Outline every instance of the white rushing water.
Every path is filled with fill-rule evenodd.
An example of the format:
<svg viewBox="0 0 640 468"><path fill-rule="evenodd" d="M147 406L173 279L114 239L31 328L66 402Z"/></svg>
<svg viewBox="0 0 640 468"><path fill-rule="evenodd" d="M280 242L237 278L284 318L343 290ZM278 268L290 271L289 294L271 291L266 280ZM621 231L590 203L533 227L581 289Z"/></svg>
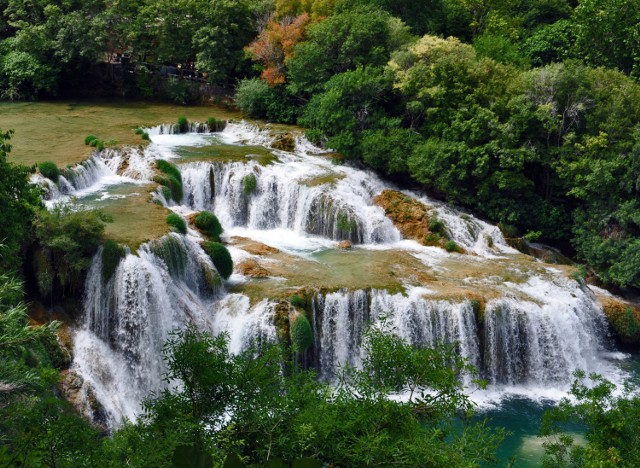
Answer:
<svg viewBox="0 0 640 468"><path fill-rule="evenodd" d="M312 298L311 319L315 339L307 357L323 378L331 379L345 363L356 365L363 359L357 342L365 326L385 315L398 335L421 347L440 342L457 343L457 350L480 370L480 375L490 382L490 393L497 396L513 393L553 396L566 390L574 370L581 369L615 378L619 371L608 359L608 333L601 309L589 288L547 267L543 273L528 272L526 281L502 282L480 312L479 305L465 299L430 298L429 288L409 288L406 294L370 289L317 292ZM146 149L106 150L75 169L72 180L65 180L72 188L58 190L62 194L98 186L113 177L147 181L153 178L153 162L160 157L177 162L182 174L184 199L168 207L182 215L201 210L215 211L228 235L239 235L277 247L292 255L309 258L313 252L334 248L339 240L348 240L373 252L385 250L408 252L427 267L446 276L451 253L403 239L400 233L372 199L384 189L394 188L369 172L334 163L303 138L297 138L295 152L272 150L276 159L264 166L255 157L190 161L180 159L179 148L218 145L269 145L274 137L245 123L230 123L220 134L208 135L203 127L193 127L197 133L175 134L175 126L159 126L149 131L153 143ZM122 418L134 419L145 396L162 388L163 363L161 350L170 333L191 323L203 331L229 333L231 350L238 353L255 342L276 341L274 321L275 304L266 299L252 302L245 294L227 293L216 281L215 268L200 246L195 231L185 236L174 234L145 245L122 260L111 278L104 278L100 252L96 255L86 283L85 324L76 334L74 368L104 407L110 426L117 426ZM476 265L496 259L507 261L516 252L508 246L497 227L417 193L404 192L431 207L445 225L449 237L470 252L466 262ZM235 259L248 257L244 252L232 247ZM252 281L235 274L234 280ZM255 188L246 181L255 178Z"/></svg>

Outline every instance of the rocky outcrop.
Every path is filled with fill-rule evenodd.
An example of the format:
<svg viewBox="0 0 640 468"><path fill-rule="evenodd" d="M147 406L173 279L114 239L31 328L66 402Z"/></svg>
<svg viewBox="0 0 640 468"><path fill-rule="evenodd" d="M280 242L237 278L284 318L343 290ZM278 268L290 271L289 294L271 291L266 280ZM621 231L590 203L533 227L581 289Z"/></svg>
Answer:
<svg viewBox="0 0 640 468"><path fill-rule="evenodd" d="M352 245L350 241L346 240L339 242L338 247L340 249L347 250L352 248Z"/></svg>
<svg viewBox="0 0 640 468"><path fill-rule="evenodd" d="M235 268L237 272L245 276L256 278L263 278L271 276L270 272L258 263L258 261L252 258L244 260L237 264Z"/></svg>
<svg viewBox="0 0 640 468"><path fill-rule="evenodd" d="M373 200L376 204L384 209L386 214L392 221L405 238L412 239L424 244L425 239L431 232L429 229L430 215L427 206L416 200L398 191L392 190L385 190L378 195Z"/></svg>
<svg viewBox="0 0 640 468"><path fill-rule="evenodd" d="M271 144L271 147L275 149L284 151L291 152L295 151L295 140L294 136L290 133L283 133L278 135L277 135Z"/></svg>
<svg viewBox="0 0 640 468"><path fill-rule="evenodd" d="M235 236L231 238L230 244L235 246L253 255L262 256L275 254L280 253L279 249L275 248L251 239L243 237Z"/></svg>

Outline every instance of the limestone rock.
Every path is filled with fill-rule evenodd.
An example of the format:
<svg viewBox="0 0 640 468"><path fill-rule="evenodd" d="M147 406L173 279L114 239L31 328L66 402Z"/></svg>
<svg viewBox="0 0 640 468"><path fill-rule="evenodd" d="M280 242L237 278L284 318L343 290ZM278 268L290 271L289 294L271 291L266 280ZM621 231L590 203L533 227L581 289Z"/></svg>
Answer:
<svg viewBox="0 0 640 468"><path fill-rule="evenodd" d="M352 245L350 241L346 240L343 241L342 241L338 244L338 248L341 249L347 250L352 248Z"/></svg>
<svg viewBox="0 0 640 468"><path fill-rule="evenodd" d="M263 278L271 276L269 271L263 267L254 259L246 259L236 265L236 270L242 275L251 277L256 278Z"/></svg>
<svg viewBox="0 0 640 468"><path fill-rule="evenodd" d="M422 203L395 190L385 190L375 197L373 201L385 210L385 213L392 221L405 238L412 239L417 241L423 243L426 236L430 234L429 225L430 217L428 207Z"/></svg>

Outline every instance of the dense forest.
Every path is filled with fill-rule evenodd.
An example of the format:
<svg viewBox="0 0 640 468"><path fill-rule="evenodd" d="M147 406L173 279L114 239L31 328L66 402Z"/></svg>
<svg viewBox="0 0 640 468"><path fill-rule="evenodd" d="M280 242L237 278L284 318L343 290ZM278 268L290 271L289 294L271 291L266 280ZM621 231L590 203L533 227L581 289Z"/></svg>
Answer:
<svg viewBox="0 0 640 468"><path fill-rule="evenodd" d="M605 286L634 291L640 283L640 0L55 0L0 0L0 98L6 100L50 99L104 84L106 93L116 92L100 78L107 64L126 64L131 76L117 92L135 98L168 98L185 104L200 98L185 81L172 76L176 71L232 91L235 104L251 117L301 125L312 142L330 148L402 185L421 188L499 224L505 236L556 245L593 270ZM294 350L277 346L250 350L239 356L228 354L225 335L215 337L190 329L176 334L166 345L167 381L181 380L185 385L150 397L141 418L105 438L104 432L78 416L54 389L67 358L55 342L56 323L43 327L29 326L24 305L25 258L33 263L33 252L47 253L59 268L49 279L72 294L102 238L106 219L100 212L46 212L38 188L29 183L30 169L10 163L11 131L0 131L0 327L0 457L1 466L172 466L189 459L192 466L220 466L233 458L238 466L261 465L272 459L339 466L443 466L474 466L495 461L495 450L505 434L470 420L471 404L460 383L460 374L475 375L472 367L449 348L415 349L391 334L371 329L363 339L370 357L361 370L347 368L335 388L316 381L314 373L297 367ZM545 417L544 435L560 435L564 423L577 421L587 429L587 444L578 447L561 435L546 447L549 466L638 466L638 396L618 395L610 383L597 376L578 375L569 399ZM435 391L401 402L388 398L392 393L425 387Z"/></svg>

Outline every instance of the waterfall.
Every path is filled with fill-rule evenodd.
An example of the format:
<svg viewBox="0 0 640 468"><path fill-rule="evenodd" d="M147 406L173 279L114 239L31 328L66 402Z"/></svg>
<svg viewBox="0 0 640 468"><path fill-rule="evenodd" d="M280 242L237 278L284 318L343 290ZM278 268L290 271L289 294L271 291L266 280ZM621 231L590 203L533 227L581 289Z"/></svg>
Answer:
<svg viewBox="0 0 640 468"><path fill-rule="evenodd" d="M603 357L606 341L606 326L601 312L588 292L584 291L566 302L555 300L548 304L505 298L490 301L482 315L470 301L457 302L429 299L414 291L407 296L379 290L342 291L325 294L317 294L312 301L312 323L315 338L314 349L315 366L322 377L332 379L343 365L359 365L363 357L359 348L359 338L370 322L376 323L383 316L397 335L418 346L431 346L438 342L456 343L458 352L480 370L480 375L494 385L547 385L563 387L570 383L573 371L580 369L590 372L610 372Z"/></svg>
<svg viewBox="0 0 640 468"><path fill-rule="evenodd" d="M259 230L281 228L338 240L348 240L354 243L370 243L393 242L400 240L400 234L381 209L373 204L372 199L380 189L380 182L368 174L345 167L333 179L331 172L327 178L328 182L315 185L306 182L312 177L321 177L327 173L327 161L316 161L308 157L304 161L294 157L285 164L278 163L262 166L255 161L241 162L204 162L181 164L186 205L195 210L214 210L225 227L242 226ZM246 178L255 178L256 188L249 192L246 188Z"/></svg>
<svg viewBox="0 0 640 468"><path fill-rule="evenodd" d="M236 353L257 340L265 342L275 337L272 321L273 309L266 303L251 309L248 299L235 307L230 304L232 296L223 296L223 288L211 261L194 239L176 234L171 234L159 240L141 246L137 254L129 254L122 260L111 278L103 278L101 251L96 254L86 280L85 293L85 324L75 336L73 368L91 388L104 408L110 428L118 426L123 418L134 419L140 411L142 399L163 388L163 375L166 371L162 351L164 344L172 331L182 329L191 323L201 330L213 333L228 332Z"/></svg>

